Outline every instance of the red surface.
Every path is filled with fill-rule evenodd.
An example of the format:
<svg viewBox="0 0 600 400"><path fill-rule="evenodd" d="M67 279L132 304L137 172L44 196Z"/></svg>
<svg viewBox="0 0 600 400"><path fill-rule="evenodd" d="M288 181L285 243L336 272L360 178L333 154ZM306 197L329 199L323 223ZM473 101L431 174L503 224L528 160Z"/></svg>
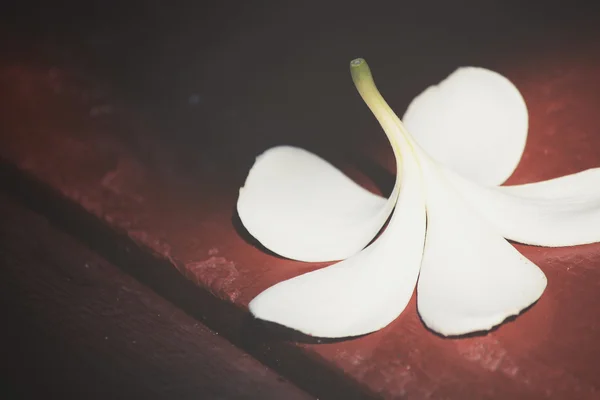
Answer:
<svg viewBox="0 0 600 400"><path fill-rule="evenodd" d="M151 163L116 135L120 131L138 132L141 138L147 129L132 112L117 106L111 114L98 116L93 90L72 81L67 73L15 64L1 70L2 106L8 117L1 121L0 155L29 175L45 183L115 229L172 266L219 301L212 309L206 304L198 304L210 325L238 345L250 347L255 355L306 386L319 380L320 371L332 371L331 386L348 382L347 388L356 387L356 394L376 394L388 398L407 396L414 398L596 398L600 397L600 244L554 249L516 246L526 256L539 265L548 277L548 288L538 303L519 317L488 334L463 338L444 339L426 330L416 312L414 298L397 321L379 332L355 339L323 343L276 330L257 327L248 316L246 305L257 294L274 283L324 265L306 264L282 259L259 248L235 219L235 200L249 163L239 167L231 158L251 160L258 145L248 147L247 131L236 133L221 153L198 148L199 168L183 173L174 166L176 155L161 150ZM495 69L512 79L522 92L530 109L530 135L522 162L509 182L518 183L537 181L600 166L600 60L591 52L574 52L568 57L539 57L533 61L499 66ZM374 139L360 154L372 164L388 170L393 166L390 150L382 146L385 140ZM353 175L370 188L374 181L390 177L384 171L368 180L369 172L354 164ZM368 134L382 136L373 121ZM353 163L341 157L343 167Z"/></svg>
<svg viewBox="0 0 600 400"><path fill-rule="evenodd" d="M315 398L304 393L275 373L125 272L93 251L79 239L58 228L56 221L35 213L0 190L0 312L2 323L0 334L0 386L5 399L165 399L230 399L309 400Z"/></svg>

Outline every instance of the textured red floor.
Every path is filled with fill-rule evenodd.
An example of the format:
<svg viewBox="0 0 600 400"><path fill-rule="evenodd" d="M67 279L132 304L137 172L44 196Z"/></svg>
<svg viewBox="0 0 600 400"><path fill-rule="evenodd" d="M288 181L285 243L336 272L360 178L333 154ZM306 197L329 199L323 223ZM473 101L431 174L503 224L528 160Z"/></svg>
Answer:
<svg viewBox="0 0 600 400"><path fill-rule="evenodd" d="M81 240L58 229L57 220L48 219L26 208L20 198L11 198L0 191L0 312L3 328L0 332L0 384L4 399L121 399L132 398L155 399L190 399L195 398L218 399L313 399L214 332L84 245Z"/></svg>
<svg viewBox="0 0 600 400"><path fill-rule="evenodd" d="M20 171L17 175L47 185L66 200L78 205L110 227L116 240L127 244L129 251L154 254L148 262L171 266L200 288L195 314L206 320L207 325L316 395L334 398L370 396L444 399L487 398L597 398L600 394L600 244L554 249L518 246L519 250L543 269L550 284L540 301L522 315L488 334L457 339L444 339L426 330L416 314L414 298L397 321L379 332L350 340L323 342L253 322L246 309L248 302L263 289L279 281L325 265L305 264L282 259L260 248L240 225L235 215L236 196L254 156L272 144L297 143L330 158L361 182L374 190L388 190L393 166L391 152L385 146L385 139L354 92L347 68L348 58L326 66L322 76L304 80L298 69L288 89L277 87L287 80L274 77L263 87L260 75L243 93L261 89L261 102L240 110L236 105L253 99L202 98L208 103L181 113L182 121L191 121L197 115L214 112L210 124L200 124L188 147L162 147L153 132L164 129L100 91L96 84L76 78L67 70L9 62L0 71L1 104L4 117L1 122L0 155ZM546 48L525 57L522 49L505 58L486 56L456 58L486 64L512 79L524 95L530 111L530 135L524 158L510 182L522 184L600 166L600 60L597 42L591 41ZM390 73L403 67L402 57L385 58L384 52L377 50L374 62L366 55L383 92L396 107L450 70L442 70L451 62L439 56L443 66L426 68L420 73L414 63L407 67L413 74ZM340 150L332 145L341 138L349 138ZM325 89L321 98L310 91L318 87ZM306 68L314 74L316 66L309 58ZM187 140L181 133L173 132L173 140ZM283 90L290 98L274 98ZM315 115L304 114L303 105ZM326 108L335 100L337 107ZM309 127L306 122L323 124Z"/></svg>

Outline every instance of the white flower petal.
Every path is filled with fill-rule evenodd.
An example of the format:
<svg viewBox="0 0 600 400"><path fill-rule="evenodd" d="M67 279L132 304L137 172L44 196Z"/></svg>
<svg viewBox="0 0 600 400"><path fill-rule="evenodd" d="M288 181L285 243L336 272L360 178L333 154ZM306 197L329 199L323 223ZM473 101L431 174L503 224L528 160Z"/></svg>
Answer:
<svg viewBox="0 0 600 400"><path fill-rule="evenodd" d="M437 161L470 180L488 186L500 185L513 173L519 162L525 146L528 128L528 115L526 105L519 91L508 79L497 73L483 68L465 67L458 69L438 85L429 87L412 101L402 119L406 128L422 148Z"/></svg>
<svg viewBox="0 0 600 400"><path fill-rule="evenodd" d="M545 199L556 198L572 198L576 196L580 196L591 197L600 196L600 168L592 168L577 173L563 176L549 180L525 184L499 187L502 192L521 197Z"/></svg>
<svg viewBox="0 0 600 400"><path fill-rule="evenodd" d="M321 337L346 337L370 333L386 326L401 314L412 295L418 275L422 256L425 233L425 210L422 181L414 156L409 152L403 152L402 167L402 184L396 209L386 229L377 240L361 252L337 264L281 282L259 294L249 305L250 310L256 317L292 328L309 335Z"/></svg>
<svg viewBox="0 0 600 400"><path fill-rule="evenodd" d="M444 335L457 335L489 329L502 322L509 316L517 314L540 297L546 286L546 277L538 267L524 257L499 234L487 221L471 210L437 166L420 158L426 179L427 193L427 236L418 287L418 310L425 324L431 329Z"/></svg>
<svg viewBox="0 0 600 400"><path fill-rule="evenodd" d="M492 224L506 238L526 244L555 247L592 243L600 241L600 167L546 181L522 185L501 187L486 188L473 184L450 172L449 177L467 202Z"/></svg>
<svg viewBox="0 0 600 400"><path fill-rule="evenodd" d="M396 196L391 196L389 200L371 193L354 182L333 166L319 157L303 149L286 146L271 148L259 156L250 171L238 198L237 209L241 220L248 232L267 248L285 257L303 261L328 261L346 258L360 251L374 238L386 221L393 209Z"/></svg>

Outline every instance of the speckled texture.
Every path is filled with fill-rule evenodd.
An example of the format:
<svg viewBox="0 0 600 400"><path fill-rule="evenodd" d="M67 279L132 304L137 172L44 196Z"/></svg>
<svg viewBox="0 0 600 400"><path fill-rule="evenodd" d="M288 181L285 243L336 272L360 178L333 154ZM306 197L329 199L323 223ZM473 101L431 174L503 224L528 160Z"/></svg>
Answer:
<svg viewBox="0 0 600 400"><path fill-rule="evenodd" d="M23 65L11 65L0 70L3 110L9 110L1 123L0 156L106 222L117 232L124 233L144 249L170 264L220 302L232 303L243 312L231 316L214 314L206 318L229 320L220 325L222 334L242 346L247 303L260 291L279 281L325 265L307 264L282 259L260 248L244 231L235 215L235 199L247 164L232 172L228 153L198 150L198 158L214 164L212 168L200 168L187 173L173 172L167 161L150 165L109 131L120 129L143 130L134 112L123 108L99 116L94 103L79 96L84 88L70 84L67 76L57 83L57 72ZM305 338L293 341L268 336L253 338L263 358L282 365L286 352L305 355L304 374L310 375L310 364L322 367L356 383L357 392L389 398L565 398L592 399L600 397L600 296L600 243L578 247L550 249L517 245L518 250L540 266L548 278L548 288L538 303L521 316L488 334L458 339L444 339L428 331L417 317L414 297L403 314L388 327L376 333L351 340L321 343ZM600 165L600 61L590 52L567 57L548 57L497 68L516 83L524 95L530 110L530 135L523 159L510 183L521 183L546 179ZM371 189L378 180L388 181L392 153L379 140L364 147L362 155L381 170L376 177L354 162L355 176ZM230 154L243 154L250 161L254 147L243 148L245 142L232 140ZM369 134L379 134L374 123Z"/></svg>

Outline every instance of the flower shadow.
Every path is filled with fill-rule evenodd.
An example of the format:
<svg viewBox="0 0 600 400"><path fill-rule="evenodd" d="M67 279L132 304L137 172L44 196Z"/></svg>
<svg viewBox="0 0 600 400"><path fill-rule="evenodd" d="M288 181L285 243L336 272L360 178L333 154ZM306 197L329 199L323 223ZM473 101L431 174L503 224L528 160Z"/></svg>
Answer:
<svg viewBox="0 0 600 400"><path fill-rule="evenodd" d="M395 182L395 174L391 173L378 163L372 159L361 154L355 153L348 154L348 162L367 177L367 179L372 182L382 196L389 197L393 189Z"/></svg>
<svg viewBox="0 0 600 400"><path fill-rule="evenodd" d="M266 321L256 318L249 313L245 318L242 324L242 337L247 338L259 337L265 342L292 342L304 344L328 344L344 342L364 337L369 334L336 338L327 338L308 335L298 331L273 322Z"/></svg>
<svg viewBox="0 0 600 400"><path fill-rule="evenodd" d="M516 320L520 316L524 314L530 310L538 302L536 301L524 309L518 314L509 316L499 323L491 328L486 330L482 330L474 331L469 333L456 335L444 335L437 332L431 329L426 325L418 311L417 314L421 322L426 330L439 338L451 340L454 339L464 339L480 337L484 337L497 331L501 327L508 323Z"/></svg>
<svg viewBox="0 0 600 400"><path fill-rule="evenodd" d="M237 207L234 205L232 212L231 223L238 236L242 238L247 244L257 249L266 254L283 260L287 260L287 258L277 254L267 248L263 245L247 231L242 222L237 211Z"/></svg>

